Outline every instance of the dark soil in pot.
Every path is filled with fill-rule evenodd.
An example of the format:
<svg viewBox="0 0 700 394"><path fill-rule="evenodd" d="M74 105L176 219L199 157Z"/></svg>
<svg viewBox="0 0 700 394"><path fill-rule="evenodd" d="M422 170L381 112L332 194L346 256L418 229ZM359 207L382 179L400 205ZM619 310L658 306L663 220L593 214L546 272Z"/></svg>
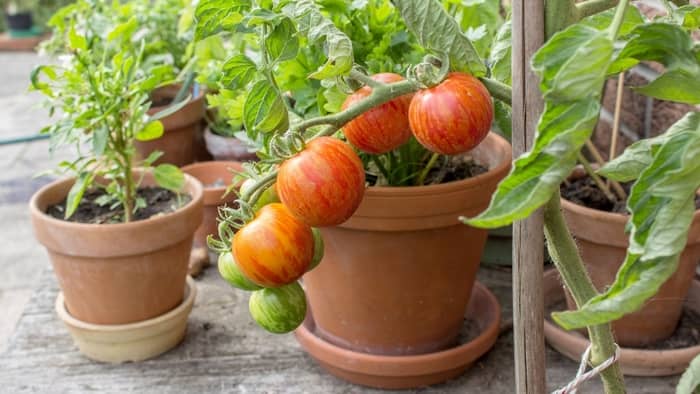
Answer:
<svg viewBox="0 0 700 394"><path fill-rule="evenodd" d="M86 191L74 214L66 221L82 223L102 224L123 222L124 209L121 204L113 208L111 202L100 204L100 199L107 196L103 189ZM137 210L133 217L133 221L144 220L156 215L171 213L192 200L190 195L179 195L169 190L158 187L145 187L137 190L137 199L142 199L146 206ZM48 207L47 214L63 221L66 208L66 199L61 202Z"/></svg>

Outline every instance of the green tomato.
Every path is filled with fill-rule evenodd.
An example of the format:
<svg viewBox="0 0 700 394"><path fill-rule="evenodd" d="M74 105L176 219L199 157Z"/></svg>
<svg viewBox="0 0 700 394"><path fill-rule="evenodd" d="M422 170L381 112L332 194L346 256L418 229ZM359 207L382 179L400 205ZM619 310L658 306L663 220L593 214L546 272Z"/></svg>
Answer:
<svg viewBox="0 0 700 394"><path fill-rule="evenodd" d="M314 241L313 258L306 272L309 272L315 268L319 265L324 255L324 242L320 230L317 228L312 228L312 230Z"/></svg>
<svg viewBox="0 0 700 394"><path fill-rule="evenodd" d="M275 288L265 288L252 293L249 302L249 310L252 317L256 323L269 332L281 334L290 332L297 328L304 320L306 313L306 299L304 291L297 281L290 284Z"/></svg>
<svg viewBox="0 0 700 394"><path fill-rule="evenodd" d="M273 203L280 202L276 189L276 184L273 184L265 190L261 195L257 202L254 204L253 209L257 212L261 208L266 205ZM240 188L240 195L242 195L248 191L255 184L255 180L251 179L246 179L248 180L244 181Z"/></svg>
<svg viewBox="0 0 700 394"><path fill-rule="evenodd" d="M230 285L241 290L252 291L262 289L262 287L249 280L240 270L231 252L220 254L218 261L218 268L221 275Z"/></svg>

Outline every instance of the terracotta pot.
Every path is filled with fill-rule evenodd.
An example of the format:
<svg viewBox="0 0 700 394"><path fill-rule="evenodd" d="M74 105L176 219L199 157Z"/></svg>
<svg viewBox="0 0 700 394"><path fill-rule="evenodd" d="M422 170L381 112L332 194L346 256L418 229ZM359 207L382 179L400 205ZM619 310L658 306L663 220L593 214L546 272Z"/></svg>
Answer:
<svg viewBox="0 0 700 394"><path fill-rule="evenodd" d="M390 355L422 354L444 349L455 344L458 332L462 324L487 235L487 231L463 225L458 220L459 215L474 216L486 208L498 182L507 174L511 163L511 148L506 140L493 133L471 153L476 160L490 168L487 173L465 180L438 185L415 187L369 187L357 212L345 223L339 226L322 229L325 246L325 256L319 267L304 276L304 283L318 333L324 340L349 349L368 353Z"/></svg>
<svg viewBox="0 0 700 394"><path fill-rule="evenodd" d="M241 163L233 161L210 161L191 164L182 168L183 172L191 175L200 181L204 185L203 200L204 210L202 222L195 233L193 247L207 247L206 239L209 234L218 235L218 227L217 220L219 207L227 204L231 204L237 197L233 191L224 197L227 188L230 184L234 175L232 171L243 171ZM223 186L207 186L218 182L224 182Z"/></svg>
<svg viewBox="0 0 700 394"><path fill-rule="evenodd" d="M204 138L207 150L216 160L231 161L240 161L240 162L256 160L258 159L255 152L250 152L248 146L242 141L233 137L226 137L213 133L209 127L207 127L204 132Z"/></svg>
<svg viewBox="0 0 700 394"><path fill-rule="evenodd" d="M689 234L688 244L681 256L678 269L659 290L658 294L645 304L643 308L614 322L613 329L618 345L630 347L641 347L668 338L675 330L700 257L700 211L696 211ZM624 261L628 244L628 235L623 231L629 216L621 214L605 212L578 205L562 199L562 209L568 226L576 240L583 260L596 288L601 291L613 283L619 268ZM576 308L573 300L567 296L567 303L570 309Z"/></svg>
<svg viewBox="0 0 700 394"><path fill-rule="evenodd" d="M203 193L201 183L187 174L185 190L193 199L188 204L172 213L152 217L146 220L116 224L88 224L69 222L54 218L46 214L47 207L64 200L75 179L58 180L42 188L31 198L30 205L32 223L36 237L46 248L65 298L66 307L72 316L87 323L102 324L123 324L141 321L161 315L178 306L183 300L189 258L193 235L202 220ZM142 184L146 186L155 184L152 175L146 174Z"/></svg>
<svg viewBox="0 0 700 394"><path fill-rule="evenodd" d="M197 145L202 138L197 134L202 133L202 120L204 116L204 92L200 90L184 107L172 114L161 119L165 130L163 136L157 139L149 141L136 141L135 145L140 157L144 158L154 151L161 151L163 154L155 163L169 163L179 166L193 163L198 152ZM173 100L180 89L180 85L171 85L156 90L152 95L154 102L165 99ZM152 115L167 108L167 106L157 106L149 109L148 114Z"/></svg>

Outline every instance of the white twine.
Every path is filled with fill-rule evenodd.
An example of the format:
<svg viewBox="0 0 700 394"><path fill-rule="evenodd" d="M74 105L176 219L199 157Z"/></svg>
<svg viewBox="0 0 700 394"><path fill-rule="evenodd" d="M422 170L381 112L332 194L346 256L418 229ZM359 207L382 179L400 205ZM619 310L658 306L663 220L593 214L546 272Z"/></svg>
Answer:
<svg viewBox="0 0 700 394"><path fill-rule="evenodd" d="M616 349L614 355L588 372L585 371L587 367L592 345L589 345L583 354L577 373L576 378L564 387L551 393L554 394L576 394L578 387L584 382L599 374L612 365L619 359L620 353L620 347L616 344Z"/></svg>

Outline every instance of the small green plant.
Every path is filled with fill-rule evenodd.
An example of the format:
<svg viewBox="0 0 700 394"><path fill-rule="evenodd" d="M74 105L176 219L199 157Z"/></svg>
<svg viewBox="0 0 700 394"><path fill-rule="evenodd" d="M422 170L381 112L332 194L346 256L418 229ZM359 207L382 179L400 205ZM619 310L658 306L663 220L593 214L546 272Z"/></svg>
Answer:
<svg viewBox="0 0 700 394"><path fill-rule="evenodd" d="M102 188L105 193L99 202L115 208L122 206L124 214L122 220L129 223L137 210L145 206L145 202L136 196L144 172L134 172L135 166L148 170L161 153L155 152L140 162L135 161L134 140L146 141L162 136L163 126L159 120L178 108L172 107L152 116L147 115L150 104L150 93L153 89L172 82L168 67L144 64L145 42L135 46L123 44L130 38L119 25L107 34L109 38L104 42L98 37L79 33L74 20L66 26L69 52L61 66L46 65L37 67L31 75L32 88L42 92L48 99L51 114L60 114L59 120L42 131L50 135L50 149L66 144L75 146L78 157L72 161L65 161L59 164L59 171L75 175L76 181L67 196L65 217L69 218L75 211L85 191L92 187ZM177 167L167 164L162 164L152 169L157 185L178 192L184 184L184 177Z"/></svg>

